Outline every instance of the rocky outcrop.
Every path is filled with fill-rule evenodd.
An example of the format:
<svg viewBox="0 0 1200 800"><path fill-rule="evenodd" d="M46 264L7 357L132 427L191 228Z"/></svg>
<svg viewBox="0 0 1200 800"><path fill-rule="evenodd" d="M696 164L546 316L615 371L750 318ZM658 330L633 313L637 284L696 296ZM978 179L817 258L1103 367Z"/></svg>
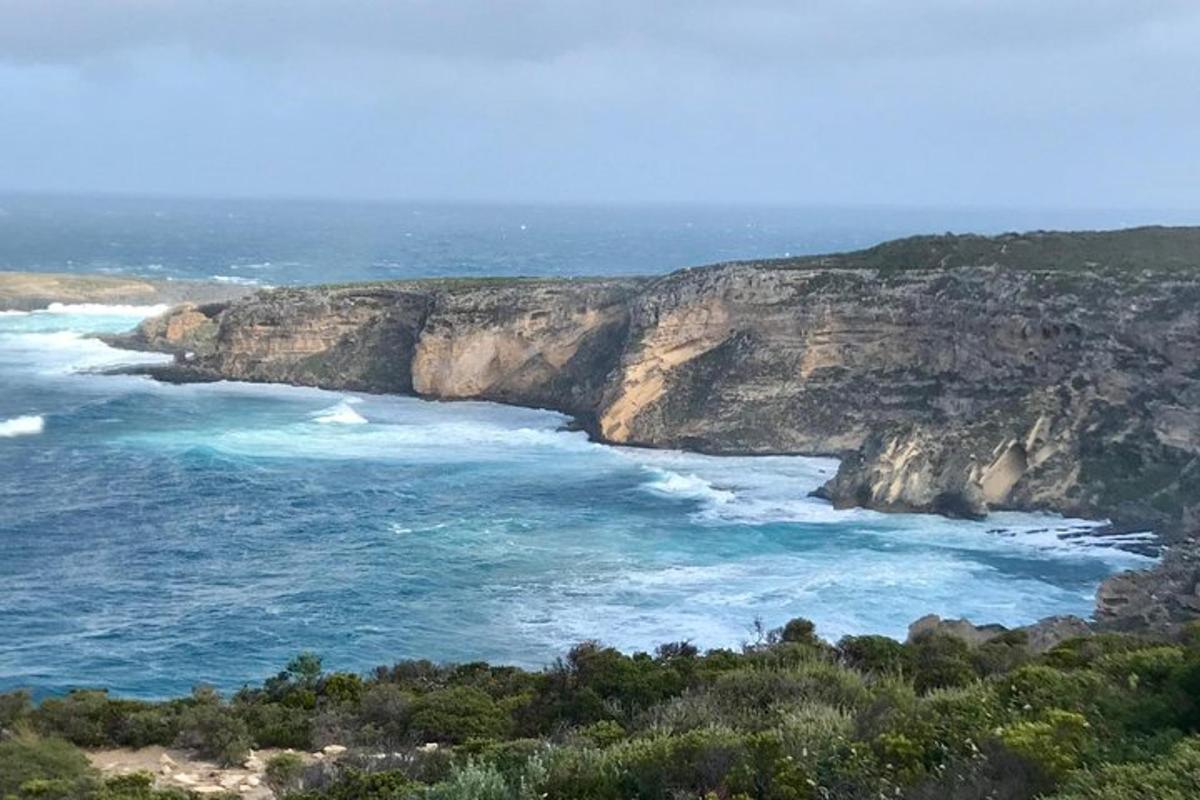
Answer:
<svg viewBox="0 0 1200 800"><path fill-rule="evenodd" d="M274 290L234 303L216 315L214 342L187 366L191 374L453 398L478 398L558 409L576 415L597 439L616 443L726 453L837 454L843 466L822 492L835 504L979 517L996 508L1043 509L1144 525L1177 537L1200 526L1200 252L1200 229L1143 229L1109 233L1008 235L1001 237L918 237L851 254L699 268L644 280L440 281ZM194 314L178 325L203 327Z"/></svg>
<svg viewBox="0 0 1200 800"><path fill-rule="evenodd" d="M1049 651L1062 642L1077 638L1091 636L1093 632L1093 625L1078 617L1068 615L1047 617L1029 625L1012 629L996 624L976 625L965 619L948 620L932 614L917 619L909 626L907 640L910 644L930 635L948 636L961 639L973 648L998 639L1007 638L1011 641L1021 641L1031 654L1039 654ZM1010 636L1014 633L1020 634L1016 640Z"/></svg>
<svg viewBox="0 0 1200 800"><path fill-rule="evenodd" d="M1177 634L1184 625L1200 620L1200 547L1193 543L1184 543L1168 549L1161 562L1149 570L1125 572L1111 577L1102 583L1097 593L1096 623L1101 629L1119 631L1148 631L1171 635Z"/></svg>

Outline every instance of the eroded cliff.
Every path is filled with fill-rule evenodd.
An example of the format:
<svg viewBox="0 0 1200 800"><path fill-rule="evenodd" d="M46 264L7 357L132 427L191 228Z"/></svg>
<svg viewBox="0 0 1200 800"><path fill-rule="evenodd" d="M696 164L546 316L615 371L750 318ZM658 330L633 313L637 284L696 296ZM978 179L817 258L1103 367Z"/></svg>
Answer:
<svg viewBox="0 0 1200 800"><path fill-rule="evenodd" d="M1144 229L1109 233L1011 235L1002 237L917 237L853 254L707 267L644 280L435 281L266 291L219 309L184 308L191 334L175 338L162 320L142 330L142 345L191 349L192 357L176 368L197 377L226 377L450 398L477 398L560 409L575 415L600 439L616 443L728 453L839 454L845 460L823 492L836 504L978 516L993 508L1035 508L1111 518L1121 524L1151 524L1169 535L1189 531L1200 517L1200 229Z"/></svg>

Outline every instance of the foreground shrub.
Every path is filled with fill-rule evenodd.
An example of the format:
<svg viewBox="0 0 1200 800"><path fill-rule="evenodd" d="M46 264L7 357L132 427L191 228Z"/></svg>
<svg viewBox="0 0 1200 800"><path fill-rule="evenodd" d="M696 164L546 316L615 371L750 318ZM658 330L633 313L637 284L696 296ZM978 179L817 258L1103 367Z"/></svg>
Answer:
<svg viewBox="0 0 1200 800"><path fill-rule="evenodd" d="M1200 797L1200 738L1193 737L1179 743L1168 756L1150 763L1111 765L1104 765L1093 770L1077 773L1065 786L1060 794L1054 795L1057 800L1189 800Z"/></svg>
<svg viewBox="0 0 1200 800"><path fill-rule="evenodd" d="M265 781L277 797L283 797L289 793L297 791L302 788L302 781L305 769L304 762L298 754L285 752L275 755L268 760L265 766Z"/></svg>
<svg viewBox="0 0 1200 800"><path fill-rule="evenodd" d="M1060 778L1081 765L1083 756L1092 743L1092 737L1087 720L1081 715L1073 712L1050 708L1040 719L1018 722L1001 730L1000 737L1006 747L1038 765L1053 777Z"/></svg>
<svg viewBox="0 0 1200 800"><path fill-rule="evenodd" d="M935 632L929 632L917 638L908 648L909 658L915 687L918 692L925 692L932 689L967 685L977 678L969 645L960 638Z"/></svg>
<svg viewBox="0 0 1200 800"><path fill-rule="evenodd" d="M20 797L33 796L40 791L44 797L72 797L85 795L96 776L83 752L67 741L56 738L42 738L29 733L22 733L0 741L0 797L15 796ZM41 782L32 789L26 785L32 782Z"/></svg>

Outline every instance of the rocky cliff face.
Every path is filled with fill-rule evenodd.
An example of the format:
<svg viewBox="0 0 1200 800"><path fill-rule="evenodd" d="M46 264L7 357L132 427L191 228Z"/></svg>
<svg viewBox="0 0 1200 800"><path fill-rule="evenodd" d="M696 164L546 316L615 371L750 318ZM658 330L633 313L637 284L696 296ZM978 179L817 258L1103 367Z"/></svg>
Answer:
<svg viewBox="0 0 1200 800"><path fill-rule="evenodd" d="M184 368L194 374L449 398L478 398L559 409L577 415L597 438L616 443L728 453L815 453L843 455L843 467L823 492L836 504L978 516L993 508L1039 508L1156 526L1167 534L1181 534L1200 524L1200 229L1146 229L1106 234L1038 234L997 237L922 237L847 255L691 269L653 280L421 282L265 291L191 324L212 334ZM182 348L169 334L143 330L143 344Z"/></svg>

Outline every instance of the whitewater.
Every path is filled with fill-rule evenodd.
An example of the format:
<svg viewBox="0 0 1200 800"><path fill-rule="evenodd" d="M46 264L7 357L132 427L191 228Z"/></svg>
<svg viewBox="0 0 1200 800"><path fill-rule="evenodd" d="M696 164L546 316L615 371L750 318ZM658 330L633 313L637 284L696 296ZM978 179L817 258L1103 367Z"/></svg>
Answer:
<svg viewBox="0 0 1200 800"><path fill-rule="evenodd" d="M1116 570L1146 565L1151 559L1122 546L1140 542L1096 537L1096 522L1005 512L980 522L835 509L808 494L837 471L834 459L791 457L726 457L608 447L591 442L558 413L475 402L447 403L289 387L227 383L176 386L109 372L116 366L162 362L167 356L114 350L92 336L127 329L159 307L56 306L43 311L0 315L0 561L0 642L0 690L27 686L42 695L95 684L145 698L185 692L198 679L227 689L269 675L298 650L316 650L332 668L362 670L405 657L546 664L579 639L596 638L629 651L687 638L704 647L738 646L758 619L771 626L800 615L812 618L826 637L868 632L902 636L908 623L926 613L1015 625L1053 614L1089 614L1097 582Z"/></svg>

